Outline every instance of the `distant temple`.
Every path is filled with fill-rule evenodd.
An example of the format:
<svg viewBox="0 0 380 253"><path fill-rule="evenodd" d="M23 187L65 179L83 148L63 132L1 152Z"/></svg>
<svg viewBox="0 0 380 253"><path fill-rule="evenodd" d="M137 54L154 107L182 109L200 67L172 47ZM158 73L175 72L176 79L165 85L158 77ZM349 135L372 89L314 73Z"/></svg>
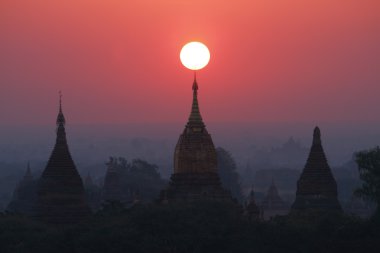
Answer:
<svg viewBox="0 0 380 253"><path fill-rule="evenodd" d="M36 180L34 180L31 171L30 164L28 163L26 172L22 179L17 186L13 194L12 199L7 208L8 212L23 214L29 216L33 215L35 207L35 203L37 195L36 194Z"/></svg>
<svg viewBox="0 0 380 253"><path fill-rule="evenodd" d="M283 201L278 192L278 190L275 184L273 179L272 178L272 182L268 190L266 195L261 203L261 207L263 211L263 212L264 219L269 219L272 217L279 215L285 215L289 212L289 208L287 204Z"/></svg>
<svg viewBox="0 0 380 253"><path fill-rule="evenodd" d="M329 166L322 147L320 130L317 126L314 130L312 146L306 164L300 177L297 183L296 199L292 206L292 210L298 210L313 209L326 211L331 210L341 211L342 209L337 197L337 184Z"/></svg>
<svg viewBox="0 0 380 253"><path fill-rule="evenodd" d="M107 167L106 174L104 179L104 183L102 193L102 203L117 201L122 203L126 201L121 184L121 176L118 170L117 165L117 159L112 157L111 156L109 162L106 163Z"/></svg>
<svg viewBox="0 0 380 253"><path fill-rule="evenodd" d="M247 203L245 209L246 216L247 216L249 221L253 221L261 219L262 214L261 210L257 205L255 200L255 196L253 186L249 195Z"/></svg>
<svg viewBox="0 0 380 253"><path fill-rule="evenodd" d="M44 222L52 224L69 224L78 223L90 215L90 210L86 202L86 198L83 183L70 154L66 139L65 124L65 118L62 111L61 101L60 100L59 113L57 117L56 143L46 167L42 174L38 184L37 196L36 218Z"/></svg>
<svg viewBox="0 0 380 253"><path fill-rule="evenodd" d="M202 119L199 109L197 97L198 85L195 77L192 88L193 92L193 99L191 113L187 123L183 132L180 136L175 148L174 159L174 172L171 177L169 187L161 193L161 202L179 201L189 201L203 199L209 199L222 200L231 199L230 194L222 188L219 176L217 170L217 157L215 148L211 136L207 131Z"/></svg>

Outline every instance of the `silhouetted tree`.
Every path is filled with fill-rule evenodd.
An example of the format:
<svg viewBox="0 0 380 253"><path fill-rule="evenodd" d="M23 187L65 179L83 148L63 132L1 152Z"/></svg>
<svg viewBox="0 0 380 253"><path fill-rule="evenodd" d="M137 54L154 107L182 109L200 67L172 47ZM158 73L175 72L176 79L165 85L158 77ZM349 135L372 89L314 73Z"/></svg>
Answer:
<svg viewBox="0 0 380 253"><path fill-rule="evenodd" d="M237 171L237 167L235 161L229 152L224 149L220 147L219 146L216 150L217 153L218 171L221 181L223 187L231 192L232 196L241 202L244 198L241 190L239 175Z"/></svg>
<svg viewBox="0 0 380 253"><path fill-rule="evenodd" d="M135 159L129 162L123 157L113 157L114 161L114 165L120 174L120 179L121 189L126 196L130 196L131 200L135 200L152 201L158 198L160 192L166 183L161 177L160 173L158 171L158 166L141 159Z"/></svg>
<svg viewBox="0 0 380 253"><path fill-rule="evenodd" d="M158 171L158 166L154 164L148 163L147 161L139 159L135 159L130 163L128 164L128 168L123 176L123 182L125 182L125 186L134 194L134 198L151 201L157 198L160 192L166 183L161 177L160 173Z"/></svg>
<svg viewBox="0 0 380 253"><path fill-rule="evenodd" d="M355 193L360 196L364 198L372 201L377 204L377 214L379 214L380 196L380 147L378 146L372 149L361 151L356 154L356 163L357 161L360 177L363 182L361 188L357 189Z"/></svg>

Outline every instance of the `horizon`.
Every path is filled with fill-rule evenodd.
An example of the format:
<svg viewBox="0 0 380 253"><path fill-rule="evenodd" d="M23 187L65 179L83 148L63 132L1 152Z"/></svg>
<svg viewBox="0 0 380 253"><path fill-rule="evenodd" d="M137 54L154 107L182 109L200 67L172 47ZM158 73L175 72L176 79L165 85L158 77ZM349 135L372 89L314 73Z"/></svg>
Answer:
<svg viewBox="0 0 380 253"><path fill-rule="evenodd" d="M83 163L85 159L91 158L89 146L95 145L102 150L103 157L97 157L102 161L115 154L130 156L129 152L135 154L135 158L142 157L153 162L159 161L159 157L151 158L142 152L145 148L157 152L161 152L161 159L170 161L175 144L186 123L173 123L139 124L101 125L93 124L79 125L71 124L64 110L67 121L66 127L68 140L73 157ZM238 162L239 167L243 167L251 158L252 148L266 150L281 146L291 137L303 147L308 149L311 145L312 131L316 125L308 123L300 124L295 123L291 124L268 123L237 126L235 122L226 123L206 122L207 127L213 138L216 147L222 147L231 152ZM318 125L321 129L324 148L329 161L332 166L339 166L350 160L354 152L376 146L380 138L379 125L375 124L363 125L359 123L355 124L347 124ZM7 161L34 160L33 151L38 146L42 153L37 156L40 161L47 160L50 150L55 140L55 122L51 124L42 126L29 126L7 127L3 126L0 135L1 141L0 146L4 151L0 156L0 160ZM140 153L130 151L130 143L137 140L142 141L143 149ZM13 154L15 158L10 160L10 153L5 151L11 147L18 150ZM165 148L159 148L161 144L166 144Z"/></svg>

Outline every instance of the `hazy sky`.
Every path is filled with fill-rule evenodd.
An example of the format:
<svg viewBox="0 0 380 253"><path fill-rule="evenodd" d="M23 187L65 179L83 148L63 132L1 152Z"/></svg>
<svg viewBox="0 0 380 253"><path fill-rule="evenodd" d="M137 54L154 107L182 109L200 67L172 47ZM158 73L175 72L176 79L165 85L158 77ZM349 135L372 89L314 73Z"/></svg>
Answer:
<svg viewBox="0 0 380 253"><path fill-rule="evenodd" d="M205 121L269 122L278 121L288 122L351 121L380 121L379 106L380 80L380 0L243 0L227 1L205 0L33 0L0 0L0 110L1 124L11 125L26 124L52 124L57 113L58 91L62 89L64 96L64 111L71 124L102 123L159 122L167 121L186 122L190 110L192 73L180 64L179 55L181 47L190 40L203 41L211 50L211 60L208 66L198 73L200 109Z"/></svg>

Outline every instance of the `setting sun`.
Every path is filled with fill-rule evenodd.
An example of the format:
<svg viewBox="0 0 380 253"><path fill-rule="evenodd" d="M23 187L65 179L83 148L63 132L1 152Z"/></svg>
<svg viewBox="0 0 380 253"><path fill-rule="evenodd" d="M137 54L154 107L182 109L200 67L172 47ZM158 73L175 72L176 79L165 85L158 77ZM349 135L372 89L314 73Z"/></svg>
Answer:
<svg viewBox="0 0 380 253"><path fill-rule="evenodd" d="M193 70L198 70L204 68L208 63L210 59L210 53L208 49L203 43L197 42L190 42L183 46L183 47L180 53L180 58L183 65L187 68Z"/></svg>

